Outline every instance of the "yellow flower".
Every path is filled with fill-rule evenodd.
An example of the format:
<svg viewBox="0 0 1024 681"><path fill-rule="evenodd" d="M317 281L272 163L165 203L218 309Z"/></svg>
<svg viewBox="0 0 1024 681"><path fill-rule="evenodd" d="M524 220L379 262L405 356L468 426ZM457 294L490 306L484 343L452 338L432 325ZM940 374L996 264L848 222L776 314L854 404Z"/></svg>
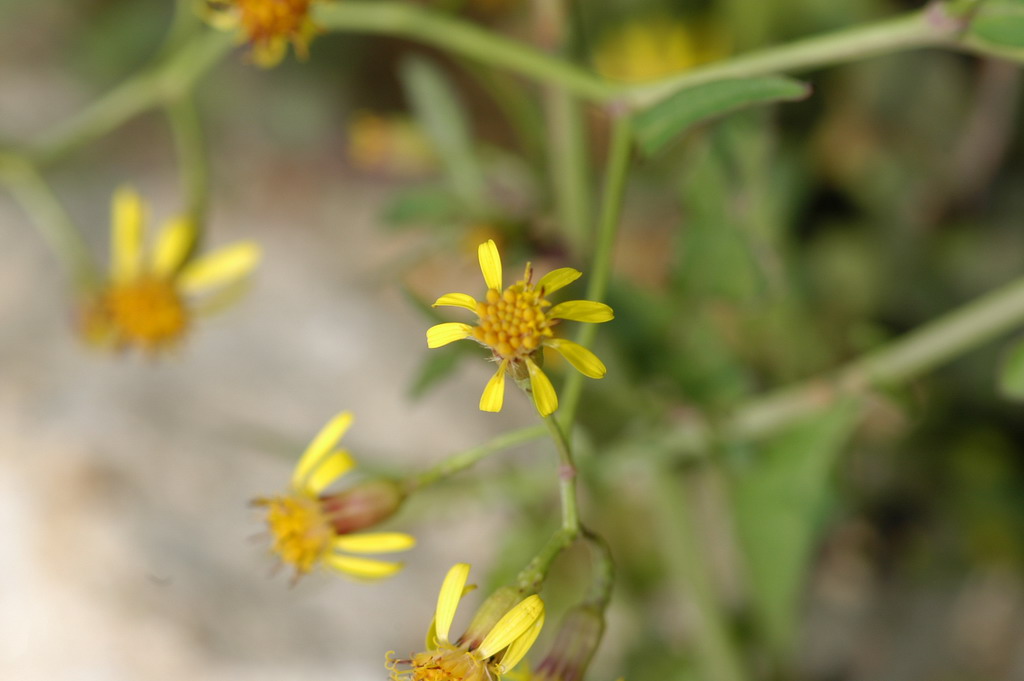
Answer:
<svg viewBox="0 0 1024 681"><path fill-rule="evenodd" d="M357 113L348 129L348 155L351 162L358 170L400 176L416 176L431 171L436 165L436 159L430 144L420 129L410 118L398 115L380 115L364 111Z"/></svg>
<svg viewBox="0 0 1024 681"><path fill-rule="evenodd" d="M348 534L388 518L401 503L401 494L392 483L389 491L386 481L372 482L346 493L331 495L322 494L327 487L356 466L348 451L335 448L353 421L352 413L342 411L326 424L308 446L300 458L292 475L291 490L285 495L256 499L253 504L266 508L266 521L274 538L272 549L281 561L294 567L296 580L319 564L358 578L375 579L389 576L401 569L402 564L347 554L375 554L408 550L415 545L415 538L403 533L380 533Z"/></svg>
<svg viewBox="0 0 1024 681"><path fill-rule="evenodd" d="M188 331L194 312L194 298L238 281L252 270L260 259L260 248L253 242L240 242L195 259L189 258L197 236L194 224L185 218L170 219L162 228L151 251L145 248L146 235L145 220L147 208L140 196L130 188L122 187L114 193L112 209L110 273L104 285L88 298L81 313L80 328L86 339L94 343L122 348L135 346L152 354L176 345Z"/></svg>
<svg viewBox="0 0 1024 681"><path fill-rule="evenodd" d="M594 66L598 73L608 79L629 82L641 82L664 77L725 56L729 52L727 36L721 26L709 19L688 24L672 18L654 17L629 22L601 41L594 56Z"/></svg>
<svg viewBox="0 0 1024 681"><path fill-rule="evenodd" d="M203 13L207 21L215 27L226 30L239 30L240 38L250 42L252 59L261 67L271 67L283 60L290 42L298 58L307 59L309 43L319 30L309 15L312 4L323 0L206 0Z"/></svg>
<svg viewBox="0 0 1024 681"><path fill-rule="evenodd" d="M482 411L499 412L503 403L505 374L509 372L517 382L524 383L528 380L536 407L543 417L557 410L558 402L553 386L540 367L543 347L549 347L559 352L579 371L590 378L602 378L606 372L605 366L591 351L571 341L554 337L552 329L560 320L599 323L613 319L612 309L604 303L580 300L565 301L554 306L544 297L571 283L581 276L581 272L571 268L559 268L543 276L535 285L532 281L532 266L527 262L523 279L502 291L502 264L494 240L488 240L477 248L480 265L488 289L485 300L478 301L468 294L450 293L439 298L433 305L461 307L476 313L479 319L475 327L464 323L441 323L427 330L428 347L437 348L460 339L473 339L492 350L498 369L485 388L479 406Z"/></svg>
<svg viewBox="0 0 1024 681"><path fill-rule="evenodd" d="M386 657L391 681L498 681L524 657L538 636L544 622L544 603L538 595L531 595L508 607L497 607L507 603L510 590L499 590L481 607L466 633L453 642L448 639L459 601L468 590L466 584L470 568L468 564L460 563L450 569L441 587L434 619L428 631L426 650L406 660L394 660L390 652ZM410 667L399 671L398 665Z"/></svg>

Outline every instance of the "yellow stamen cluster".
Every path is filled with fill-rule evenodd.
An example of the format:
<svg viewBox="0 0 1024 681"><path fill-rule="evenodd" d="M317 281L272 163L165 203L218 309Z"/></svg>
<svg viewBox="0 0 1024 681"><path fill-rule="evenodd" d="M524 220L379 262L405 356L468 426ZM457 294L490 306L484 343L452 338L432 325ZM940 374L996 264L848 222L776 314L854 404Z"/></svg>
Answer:
<svg viewBox="0 0 1024 681"><path fill-rule="evenodd" d="M185 333L189 320L189 313L182 298L169 280L147 277L113 285L103 294L103 309L110 324L119 338L128 343L154 350L178 340Z"/></svg>
<svg viewBox="0 0 1024 681"><path fill-rule="evenodd" d="M297 496L279 496L257 499L253 504L267 508L266 521L274 538L272 549L284 562L294 566L298 575L307 573L313 568L330 546L334 536L334 532L317 499Z"/></svg>
<svg viewBox="0 0 1024 681"><path fill-rule="evenodd" d="M240 22L251 43L267 43L276 38L298 38L304 35L307 30L309 9L312 0L234 0L240 14Z"/></svg>
<svg viewBox="0 0 1024 681"><path fill-rule="evenodd" d="M472 329L472 336L478 341L490 347L496 356L504 360L513 360L527 357L536 351L545 337L552 337L551 327L555 322L547 317L544 310L552 304L543 298L544 291L534 288L531 282L532 268L527 264L523 279L501 293L496 290L488 290L485 301L477 301L478 324Z"/></svg>
<svg viewBox="0 0 1024 681"><path fill-rule="evenodd" d="M488 663L466 649L447 645L437 650L418 653L408 662L411 668L403 670L396 669L396 661L388 660L391 681L481 681L501 678L497 663Z"/></svg>

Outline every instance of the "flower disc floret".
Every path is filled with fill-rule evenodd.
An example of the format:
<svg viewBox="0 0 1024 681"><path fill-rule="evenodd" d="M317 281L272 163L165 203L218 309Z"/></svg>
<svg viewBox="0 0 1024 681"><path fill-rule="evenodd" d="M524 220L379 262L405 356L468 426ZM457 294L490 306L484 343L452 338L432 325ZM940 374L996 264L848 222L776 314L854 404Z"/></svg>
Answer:
<svg viewBox="0 0 1024 681"><path fill-rule="evenodd" d="M205 7L205 16L210 23L220 28L239 30L242 39L248 41L252 48L252 59L262 67L275 66L285 56L289 43L300 58L308 58L308 45L318 30L310 16L312 4L320 0L207 0Z"/></svg>
<svg viewBox="0 0 1024 681"><path fill-rule="evenodd" d="M436 348L461 339L472 339L490 349L499 367L486 386L480 401L480 410L498 412L503 404L505 375L509 374L522 385L527 386L541 415L546 416L557 410L558 400L550 381L541 369L543 347L549 347L560 353L574 368L590 378L602 378L606 372L604 364L591 351L572 341L555 337L553 329L562 320L596 323L610 321L614 316L610 307L603 303L583 300L566 301L553 306L545 297L575 281L582 273L572 268L559 268L547 274L534 284L532 267L528 262L522 279L508 288L503 288L501 259L493 239L479 245L478 254L481 270L488 289L483 301L463 293L450 293L439 298L433 305L461 307L477 314L477 325L453 322L438 324L427 331L428 348Z"/></svg>

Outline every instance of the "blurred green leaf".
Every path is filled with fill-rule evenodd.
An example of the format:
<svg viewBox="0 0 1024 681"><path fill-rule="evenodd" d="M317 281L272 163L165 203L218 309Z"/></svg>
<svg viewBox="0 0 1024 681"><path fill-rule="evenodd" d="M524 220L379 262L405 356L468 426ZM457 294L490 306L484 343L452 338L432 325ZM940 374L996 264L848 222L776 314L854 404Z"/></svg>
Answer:
<svg viewBox="0 0 1024 681"><path fill-rule="evenodd" d="M453 373L458 366L461 357L464 353L460 352L457 348L451 347L431 352L421 364L416 376L409 390L410 397L417 399L421 398L433 388L441 383Z"/></svg>
<svg viewBox="0 0 1024 681"><path fill-rule="evenodd" d="M827 495L829 476L836 458L855 427L860 410L857 402L846 402L808 420L769 440L760 447L758 455L733 477L733 493L739 541L747 559L748 572L752 583L755 612L767 640L778 655L783 656L790 650L796 626L800 594Z"/></svg>
<svg viewBox="0 0 1024 681"><path fill-rule="evenodd" d="M752 106L803 99L810 94L809 86L796 80L780 76L723 80L686 89L639 114L635 122L635 134L641 150L648 156L655 154L696 124Z"/></svg>
<svg viewBox="0 0 1024 681"><path fill-rule="evenodd" d="M1024 340L1019 340L1008 352L1003 362L999 376L999 387L1001 392L1005 397L1015 400L1024 400Z"/></svg>
<svg viewBox="0 0 1024 681"><path fill-rule="evenodd" d="M382 218L387 224L394 227L401 227L426 224L430 225L449 224L458 220L462 213L460 203L446 187L427 186L419 187L396 193L385 207Z"/></svg>
<svg viewBox="0 0 1024 681"><path fill-rule="evenodd" d="M999 2L990 2L983 3L978 13L971 23L970 32L974 37L994 46L1004 48L1024 48L1024 3L1020 0L1003 0Z"/></svg>
<svg viewBox="0 0 1024 681"><path fill-rule="evenodd" d="M482 212L486 202L486 190L481 169L477 159L467 117L455 89L440 68L422 57L411 57L403 60L400 69L402 82L418 121L432 143L445 168L454 193L473 211Z"/></svg>

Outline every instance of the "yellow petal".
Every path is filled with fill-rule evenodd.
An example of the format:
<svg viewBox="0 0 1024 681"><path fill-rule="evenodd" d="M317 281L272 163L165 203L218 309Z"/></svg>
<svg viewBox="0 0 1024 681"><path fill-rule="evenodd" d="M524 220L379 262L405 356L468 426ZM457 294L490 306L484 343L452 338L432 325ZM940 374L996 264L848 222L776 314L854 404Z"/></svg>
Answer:
<svg viewBox="0 0 1024 681"><path fill-rule="evenodd" d="M526 633L544 613L544 603L538 595L531 595L522 601L500 619L486 636L478 649L478 653L484 658L491 657L507 647Z"/></svg>
<svg viewBox="0 0 1024 681"><path fill-rule="evenodd" d="M503 672L511 671L524 657L537 639L545 621L545 615L543 611L533 625L522 635L513 641L506 651L501 661Z"/></svg>
<svg viewBox="0 0 1024 681"><path fill-rule="evenodd" d="M391 532L387 533L374 533L343 535L339 536L332 540L332 548L351 553L386 553L409 550L415 546L416 542L415 538L408 534Z"/></svg>
<svg viewBox="0 0 1024 681"><path fill-rule="evenodd" d="M448 572L442 585L438 599L435 617L435 628L437 640L441 642L448 642L449 633L459 601L463 593L463 589L468 578L470 566L464 563L460 563L453 566Z"/></svg>
<svg viewBox="0 0 1024 681"><path fill-rule="evenodd" d="M239 280L251 272L261 259L261 250L258 244L251 242L239 242L205 255L190 263L182 270L178 280L183 291L194 294Z"/></svg>
<svg viewBox="0 0 1024 681"><path fill-rule="evenodd" d="M477 307L477 302L471 295L460 293L449 293L437 299L432 307L445 306L450 306L461 307L476 313Z"/></svg>
<svg viewBox="0 0 1024 681"><path fill-rule="evenodd" d="M431 619L431 621L426 638L426 649L431 650L436 649L438 644L436 630L436 617ZM463 589L460 599L477 588L477 585L466 585Z"/></svg>
<svg viewBox="0 0 1024 681"><path fill-rule="evenodd" d="M378 579L390 576L401 570L404 564L366 558L334 554L328 554L323 561L330 567L336 570L361 579Z"/></svg>
<svg viewBox="0 0 1024 681"><path fill-rule="evenodd" d="M251 52L252 60L259 66L263 68L270 68L280 63L286 54L288 43L286 38L276 36L271 39L253 44Z"/></svg>
<svg viewBox="0 0 1024 681"><path fill-rule="evenodd" d="M338 450L318 459L315 466L310 471L304 480L299 482L297 489L310 496L317 496L333 482L355 467L356 463L349 453L343 450Z"/></svg>
<svg viewBox="0 0 1024 681"><path fill-rule="evenodd" d="M597 356L588 349L572 341L565 339L548 339L543 344L554 349L560 353L579 371L586 376L597 379L603 378L607 370L605 366Z"/></svg>
<svg viewBox="0 0 1024 681"><path fill-rule="evenodd" d="M479 406L480 410L488 412L500 412L503 404L505 377L508 360L503 360L500 364L498 369L486 385L480 400Z"/></svg>
<svg viewBox="0 0 1024 681"><path fill-rule="evenodd" d="M550 381L541 369L531 359L526 359L530 379L531 389L536 407L541 415L546 417L557 409L558 401L555 391Z"/></svg>
<svg viewBox="0 0 1024 681"><path fill-rule="evenodd" d="M173 274L180 268L193 245L196 237L196 229L192 221L186 218L176 218L165 223L158 236L151 265L153 273L160 277L167 277Z"/></svg>
<svg viewBox="0 0 1024 681"><path fill-rule="evenodd" d="M115 191L112 203L111 266L112 278L116 281L126 281L137 277L141 274L142 256L142 243L144 236L144 226L146 207L139 194L129 187L123 186Z"/></svg>
<svg viewBox="0 0 1024 681"><path fill-rule="evenodd" d="M608 305L599 302L579 300L561 302L556 305L548 312L547 317L552 318L591 323L600 323L612 320L614 316L612 309Z"/></svg>
<svg viewBox="0 0 1024 681"><path fill-rule="evenodd" d="M470 336L472 328L470 325L463 323L449 322L436 325L427 330L427 338L428 348L438 348L458 340L464 339Z"/></svg>
<svg viewBox="0 0 1024 681"><path fill-rule="evenodd" d="M480 266L485 282L489 289L502 291L502 266L500 257L495 242L490 239L478 247L478 257Z"/></svg>
<svg viewBox="0 0 1024 681"><path fill-rule="evenodd" d="M340 440L350 426L353 420L352 412L344 411L334 416L318 433L306 448L296 466L292 480L294 485L301 488L315 468L319 466L322 459L327 456Z"/></svg>
<svg viewBox="0 0 1024 681"><path fill-rule="evenodd" d="M537 282L536 287L539 290L543 290L545 295L552 293L562 288L578 279L583 273L573 268L564 267L554 270L546 274Z"/></svg>

